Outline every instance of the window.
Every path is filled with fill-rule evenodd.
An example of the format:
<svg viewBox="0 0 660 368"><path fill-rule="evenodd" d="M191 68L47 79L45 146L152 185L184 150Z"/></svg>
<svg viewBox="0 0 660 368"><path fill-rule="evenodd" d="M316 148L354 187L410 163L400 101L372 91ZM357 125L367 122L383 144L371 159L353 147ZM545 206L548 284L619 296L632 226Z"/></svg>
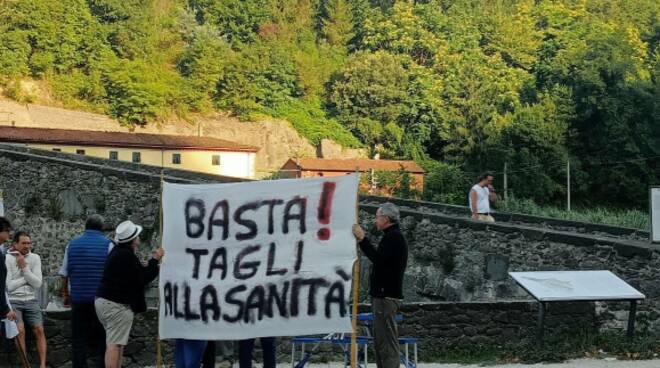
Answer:
<svg viewBox="0 0 660 368"><path fill-rule="evenodd" d="M177 153L173 153L175 154L172 154L172 164L181 164L181 154Z"/></svg>
<svg viewBox="0 0 660 368"><path fill-rule="evenodd" d="M109 154L109 159L112 160L118 160L118 152L116 151L110 151Z"/></svg>
<svg viewBox="0 0 660 368"><path fill-rule="evenodd" d="M217 166L219 166L221 164L220 155L212 155L212 165Z"/></svg>
<svg viewBox="0 0 660 368"><path fill-rule="evenodd" d="M83 149L77 149L76 152L76 154L83 155L85 155L85 150Z"/></svg>
<svg viewBox="0 0 660 368"><path fill-rule="evenodd" d="M136 163L140 163L141 161L141 153L139 152L133 152L132 155L132 162Z"/></svg>
<svg viewBox="0 0 660 368"><path fill-rule="evenodd" d="M61 152L61 149L59 148L53 148L52 151L59 152Z"/></svg>

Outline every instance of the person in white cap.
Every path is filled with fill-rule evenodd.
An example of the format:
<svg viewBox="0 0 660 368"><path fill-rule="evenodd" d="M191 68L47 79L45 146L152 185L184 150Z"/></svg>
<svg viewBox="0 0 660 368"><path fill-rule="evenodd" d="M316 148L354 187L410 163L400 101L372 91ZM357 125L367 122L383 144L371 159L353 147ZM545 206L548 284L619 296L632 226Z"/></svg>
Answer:
<svg viewBox="0 0 660 368"><path fill-rule="evenodd" d="M135 313L146 312L145 287L157 277L159 272L159 263L164 254L163 248L158 248L146 266L142 265L136 253L140 240L139 236L142 231L142 227L130 221L125 221L118 225L115 232L115 246L108 256L99 288L96 295L95 306L96 312L106 332L106 345L105 364L106 368L117 368L121 367L123 356L123 348L127 345Z"/></svg>

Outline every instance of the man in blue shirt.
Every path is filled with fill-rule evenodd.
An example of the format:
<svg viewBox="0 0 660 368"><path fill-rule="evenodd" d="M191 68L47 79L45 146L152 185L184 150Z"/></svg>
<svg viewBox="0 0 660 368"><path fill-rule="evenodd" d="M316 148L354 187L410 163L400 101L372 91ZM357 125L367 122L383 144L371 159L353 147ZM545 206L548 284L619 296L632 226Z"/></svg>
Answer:
<svg viewBox="0 0 660 368"><path fill-rule="evenodd" d="M70 242L66 249L62 267L59 273L64 279L62 290L64 305L71 305L72 349L73 355L72 359L74 368L87 368L87 344L91 341L95 345L94 359L97 367L104 367L105 343L105 332L97 317L94 304L96 293L102 277L107 255L114 244L102 233L104 220L98 213L89 216L86 222L84 233ZM70 293L67 284L67 277L70 285Z"/></svg>

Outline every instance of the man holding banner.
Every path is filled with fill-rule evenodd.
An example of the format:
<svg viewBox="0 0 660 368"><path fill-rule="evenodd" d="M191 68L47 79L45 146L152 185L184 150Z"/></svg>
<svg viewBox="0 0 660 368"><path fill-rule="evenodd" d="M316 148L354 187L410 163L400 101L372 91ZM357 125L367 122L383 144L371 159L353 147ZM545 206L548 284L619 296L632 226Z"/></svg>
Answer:
<svg viewBox="0 0 660 368"><path fill-rule="evenodd" d="M376 227L385 233L376 249L366 237L363 229L358 225L353 225L353 234L359 242L360 248L373 264L370 279L370 294L372 298L373 321L376 360L378 368L394 368L399 367L400 356L396 318L396 314L403 298L402 287L404 273L407 265L408 251L407 243L399 227L399 209L393 204L388 202L383 204L376 212Z"/></svg>
<svg viewBox="0 0 660 368"><path fill-rule="evenodd" d="M328 178L300 179L237 183L190 185L165 183L163 191L163 245L168 256L163 263L160 276L160 307L159 330L161 338L201 340L244 340L258 337L289 336L352 331L348 305L350 296L352 268L357 256L350 225L356 222L355 206L357 198L358 174Z"/></svg>

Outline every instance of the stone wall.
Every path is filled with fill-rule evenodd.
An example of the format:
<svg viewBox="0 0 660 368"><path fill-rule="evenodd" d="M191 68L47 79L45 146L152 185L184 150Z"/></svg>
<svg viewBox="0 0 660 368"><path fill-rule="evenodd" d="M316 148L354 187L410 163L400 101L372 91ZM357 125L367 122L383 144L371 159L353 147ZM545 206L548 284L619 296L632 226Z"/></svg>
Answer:
<svg viewBox="0 0 660 368"><path fill-rule="evenodd" d="M125 350L124 367L143 367L156 366L157 311L151 310L146 313L137 316L132 327L130 341ZM44 327L48 346L47 363L49 367L65 368L72 366L71 359L71 345L70 312L47 312L44 321ZM15 350L12 345L5 343L0 350L0 367L20 367L20 363L17 358ZM33 364L38 362L33 335L29 332L27 336L28 354L28 360ZM173 362L173 344L168 341L162 341L161 346L164 362Z"/></svg>
<svg viewBox="0 0 660 368"><path fill-rule="evenodd" d="M405 337L413 336L418 338L419 360L429 361L439 357L448 349L459 346L472 347L480 345L491 346L502 346L504 341L514 343L534 336L536 319L536 303L521 302L482 303L416 303L403 305L401 310L404 320L400 324L400 336ZM155 310L151 310L137 317L131 332L131 337L125 349L125 367L141 367L156 366L156 350L157 314ZM595 317L593 304L556 304L549 310L546 333L548 337L561 334L593 332L598 322ZM48 340L48 362L50 367L71 367L70 334L70 312L47 312L44 326ZM312 362L341 361L343 357L341 347L327 344L322 346L313 358ZM291 344L289 338L278 338L278 362L287 363L291 361ZM9 346L0 350L0 367L18 366L13 348ZM173 346L171 341L161 341L163 362L169 367L173 362ZM37 362L37 357L32 338L28 335L29 356L30 362ZM231 361L237 359L236 347L224 358ZM367 325L360 326L361 335L370 333ZM217 348L217 363L224 359ZM361 311L369 311L369 305L361 305ZM255 352L255 359L260 360L260 353L258 348ZM370 354L373 363L373 350Z"/></svg>
<svg viewBox="0 0 660 368"><path fill-rule="evenodd" d="M410 259L405 281L406 303L403 312L405 320L401 333L421 337L422 354L427 357L437 353L437 347L449 344L471 344L475 341L497 341L515 334L521 337L529 336L535 325L535 304L507 275L507 271L589 269L609 269L645 293L648 299L640 306L637 329L657 333L660 329L660 288L655 278L660 265L658 249L634 239L622 239L507 223L487 224L422 209L404 208L402 228L410 244ZM6 212L17 229L26 229L32 233L36 252L42 255L45 275L55 277L66 243L81 231L86 213L97 212L105 215L109 228L128 218L145 226L144 254L157 245L159 229L160 169L141 165L0 145L0 189L4 190ZM627 315L626 306L621 303L582 303L578 309L551 308L567 320L576 321L583 317L585 326L596 328L624 328ZM134 329L136 336L130 357L135 367L145 363L154 353L149 351L153 345L155 322L147 315L144 326ZM68 331L66 314L49 313L47 331L53 343L53 362L64 362ZM166 169L164 180L185 183L229 181L233 179ZM360 212L360 223L372 225L377 205L363 203ZM368 261L362 260L361 301L366 301ZM283 360L291 352L286 344L280 344ZM373 230L370 235L375 243L378 239L378 234Z"/></svg>
<svg viewBox="0 0 660 368"><path fill-rule="evenodd" d="M653 245L633 240L603 238L571 233L550 229L536 228L500 223L490 224L421 211L402 211L401 227L409 243L409 262L404 281L405 300L410 302L439 301L459 302L513 300L532 300L529 295L508 276L509 271L579 270L610 270L647 296L638 309L637 330L660 333L660 285L657 281L657 271L660 267L660 251ZM626 306L621 303L607 303L597 302L596 307L602 327L624 328L628 315ZM377 205L362 204L360 218L362 224L373 224ZM366 275L369 271L369 262L363 260L361 290L368 289ZM372 230L371 235L373 243L378 241L378 233Z"/></svg>
<svg viewBox="0 0 660 368"><path fill-rule="evenodd" d="M32 236L34 251L41 256L45 276L56 276L67 243L84 230L84 222L88 213L100 213L105 217L108 227L112 228L122 221L129 219L144 226L143 239L146 243L144 253L155 247L159 230L160 192L160 168L80 156L0 145L0 166L2 170L0 177L0 187L4 192L5 213L16 230L27 230ZM194 180L190 178L190 173L177 170L166 170L164 174L167 181L182 182L218 182L235 181L238 179L209 175L196 175Z"/></svg>

